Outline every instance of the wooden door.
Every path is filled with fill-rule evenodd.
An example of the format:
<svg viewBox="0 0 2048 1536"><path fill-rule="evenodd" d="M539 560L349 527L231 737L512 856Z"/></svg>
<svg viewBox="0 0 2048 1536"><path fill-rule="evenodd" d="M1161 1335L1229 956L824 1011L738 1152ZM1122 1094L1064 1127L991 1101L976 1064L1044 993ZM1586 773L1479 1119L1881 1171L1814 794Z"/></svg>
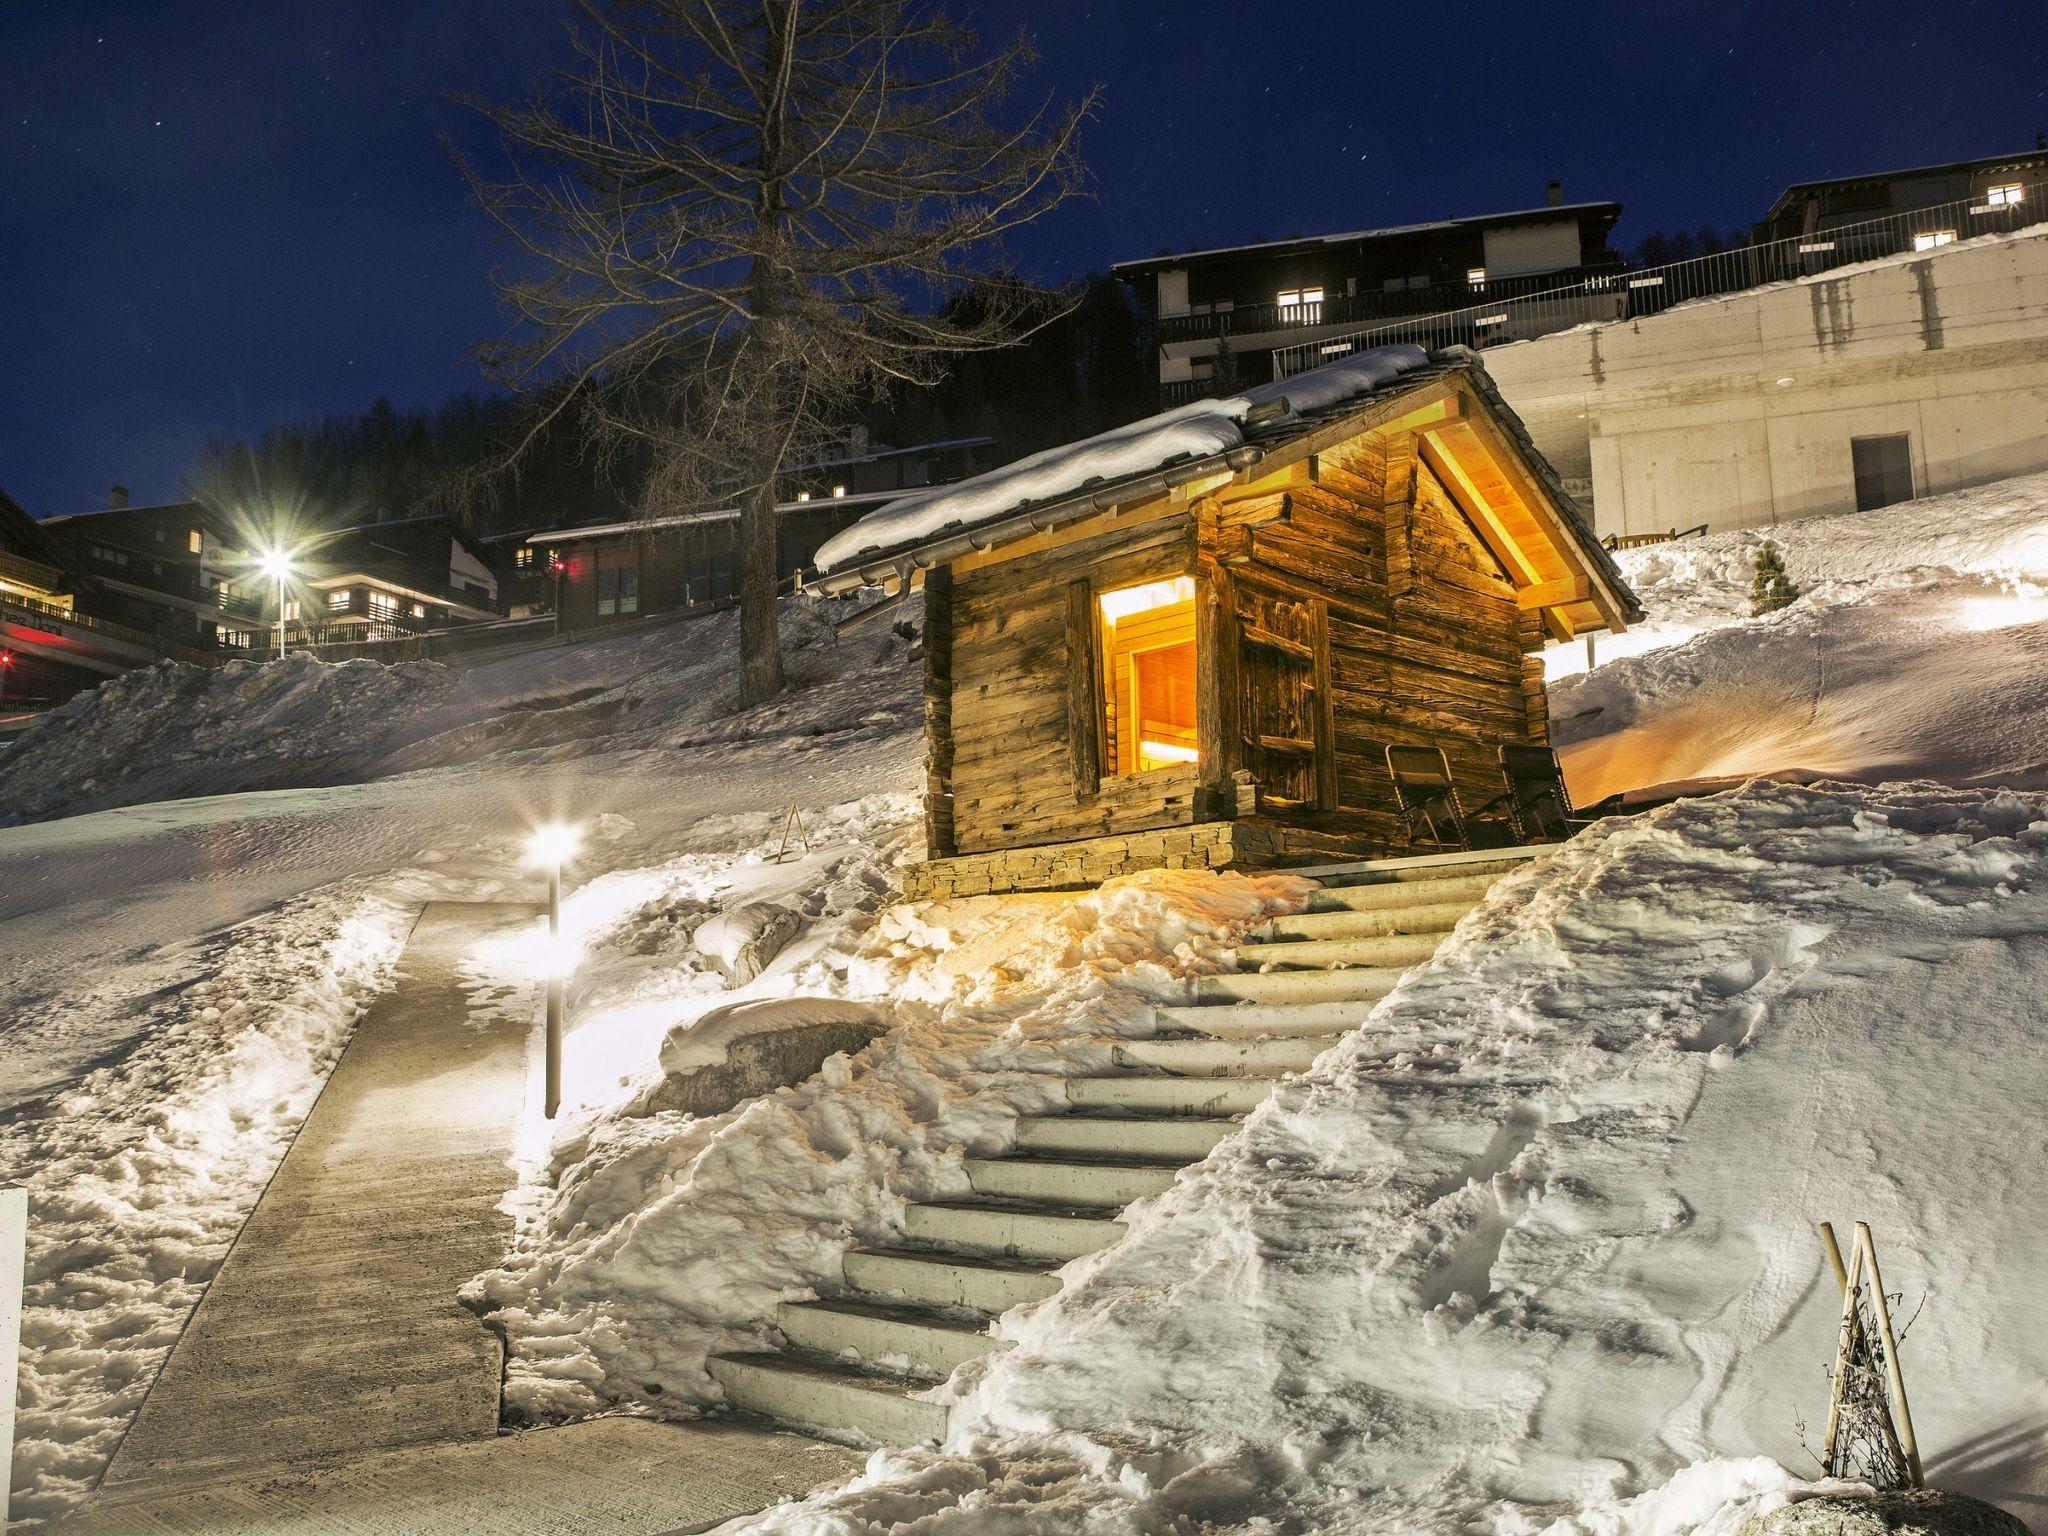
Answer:
<svg viewBox="0 0 2048 1536"><path fill-rule="evenodd" d="M1335 744L1333 740L1327 606L1322 600L1285 596L1240 580L1236 585L1239 709L1245 765L1257 776L1263 798L1278 807L1337 808Z"/></svg>

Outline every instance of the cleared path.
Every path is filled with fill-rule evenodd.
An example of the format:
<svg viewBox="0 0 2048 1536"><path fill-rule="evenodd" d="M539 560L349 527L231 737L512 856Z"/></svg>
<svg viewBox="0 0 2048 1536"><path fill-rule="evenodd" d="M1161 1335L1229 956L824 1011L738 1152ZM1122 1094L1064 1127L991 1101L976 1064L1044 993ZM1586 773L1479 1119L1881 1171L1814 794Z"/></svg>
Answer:
<svg viewBox="0 0 2048 1536"><path fill-rule="evenodd" d="M255 1536L582 1536L676 1536L708 1529L859 1471L863 1455L757 1425L715 1421L678 1425L628 1418L609 1418L466 1443L390 1451L339 1465L298 1466L267 1476L183 1484L172 1492L123 1497L118 1489L105 1494L86 1515L60 1527L66 1536Z"/></svg>
<svg viewBox="0 0 2048 1536"><path fill-rule="evenodd" d="M508 1186L514 1129L525 1103L529 1022L496 1016L471 1018L460 972L461 959L481 938L532 916L531 908L498 904L435 903L426 907L399 962L396 983L369 1008L289 1151L210 1285L108 1468L104 1488L298 1459L495 1435L502 1370L502 1344L455 1300L459 1286L503 1257L513 1223L498 1207Z"/></svg>
<svg viewBox="0 0 2048 1536"><path fill-rule="evenodd" d="M856 1470L859 1457L756 1425L669 1425L619 1417L514 1436L499 1435L502 1343L454 1298L461 1284L503 1258L513 1223L498 1207L508 1187L516 1126L527 1102L534 1021L470 1010L460 967L473 946L536 911L511 904L430 903L416 922L392 987L370 1008L158 1376L94 1498L66 1532L674 1532L699 1530Z"/></svg>

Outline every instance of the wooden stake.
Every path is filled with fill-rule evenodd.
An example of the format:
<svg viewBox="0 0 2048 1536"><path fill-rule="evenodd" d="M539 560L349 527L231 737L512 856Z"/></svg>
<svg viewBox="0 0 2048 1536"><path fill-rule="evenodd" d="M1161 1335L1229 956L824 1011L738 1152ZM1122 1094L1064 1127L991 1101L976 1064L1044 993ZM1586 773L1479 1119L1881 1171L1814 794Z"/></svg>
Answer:
<svg viewBox="0 0 2048 1536"><path fill-rule="evenodd" d="M1867 1258L1874 1305L1881 1332L1891 1404L1896 1408L1896 1436L1903 1452L1902 1463L1906 1468L1915 1488L1924 1487L1924 1476L1912 1423L1887 1302L1868 1223L1857 1222L1856 1261L1859 1265Z"/></svg>
<svg viewBox="0 0 2048 1536"><path fill-rule="evenodd" d="M788 849L790 828L794 826L802 841L804 852L809 855L813 850L801 819L798 805L791 803L782 832L781 840L774 862L781 863Z"/></svg>
<svg viewBox="0 0 2048 1536"><path fill-rule="evenodd" d="M1861 1275L1863 1254L1860 1243L1855 1250L1843 1282L1843 1304L1829 1411L1823 1445L1822 1463L1828 1476L1837 1475L1836 1452L1843 1397L1858 1324L1856 1305L1857 1285ZM1832 1234L1830 1230L1829 1239L1832 1247Z"/></svg>
<svg viewBox="0 0 2048 1536"><path fill-rule="evenodd" d="M1847 1292L1847 1274L1838 1244L1830 1223L1822 1222L1819 1227L1823 1242L1840 1290Z"/></svg>

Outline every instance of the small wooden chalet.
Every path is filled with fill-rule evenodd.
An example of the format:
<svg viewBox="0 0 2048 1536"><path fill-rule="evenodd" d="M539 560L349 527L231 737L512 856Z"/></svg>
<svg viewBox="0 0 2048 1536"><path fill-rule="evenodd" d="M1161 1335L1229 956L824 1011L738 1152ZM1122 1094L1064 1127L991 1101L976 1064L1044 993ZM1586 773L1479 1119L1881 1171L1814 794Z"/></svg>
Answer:
<svg viewBox="0 0 2048 1536"><path fill-rule="evenodd" d="M1441 746L1468 805L1501 792L1500 744L1545 744L1549 728L1539 649L1590 629L1622 630L1641 610L1607 554L1472 352L1382 348L1224 400L1201 402L872 513L819 552L827 588L924 585L929 856L910 884L917 895L1063 887L1149 864L1257 867L1410 851L1384 756L1388 743Z"/></svg>

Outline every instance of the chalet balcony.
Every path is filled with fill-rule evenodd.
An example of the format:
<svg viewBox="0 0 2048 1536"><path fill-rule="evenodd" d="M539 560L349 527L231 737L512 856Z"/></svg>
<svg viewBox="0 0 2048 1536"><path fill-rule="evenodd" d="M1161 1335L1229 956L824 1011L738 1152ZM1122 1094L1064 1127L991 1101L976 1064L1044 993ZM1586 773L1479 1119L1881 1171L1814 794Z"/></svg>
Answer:
<svg viewBox="0 0 2048 1536"><path fill-rule="evenodd" d="M1609 262L1527 276L1492 279L1476 286L1461 281L1400 290L1337 294L1311 303L1254 303L1158 318L1157 339L1162 344L1229 337L1246 337L1328 326L1369 325L1376 322L1432 314L1467 305L1507 299L1592 279L1612 276L1622 266L1618 256Z"/></svg>

